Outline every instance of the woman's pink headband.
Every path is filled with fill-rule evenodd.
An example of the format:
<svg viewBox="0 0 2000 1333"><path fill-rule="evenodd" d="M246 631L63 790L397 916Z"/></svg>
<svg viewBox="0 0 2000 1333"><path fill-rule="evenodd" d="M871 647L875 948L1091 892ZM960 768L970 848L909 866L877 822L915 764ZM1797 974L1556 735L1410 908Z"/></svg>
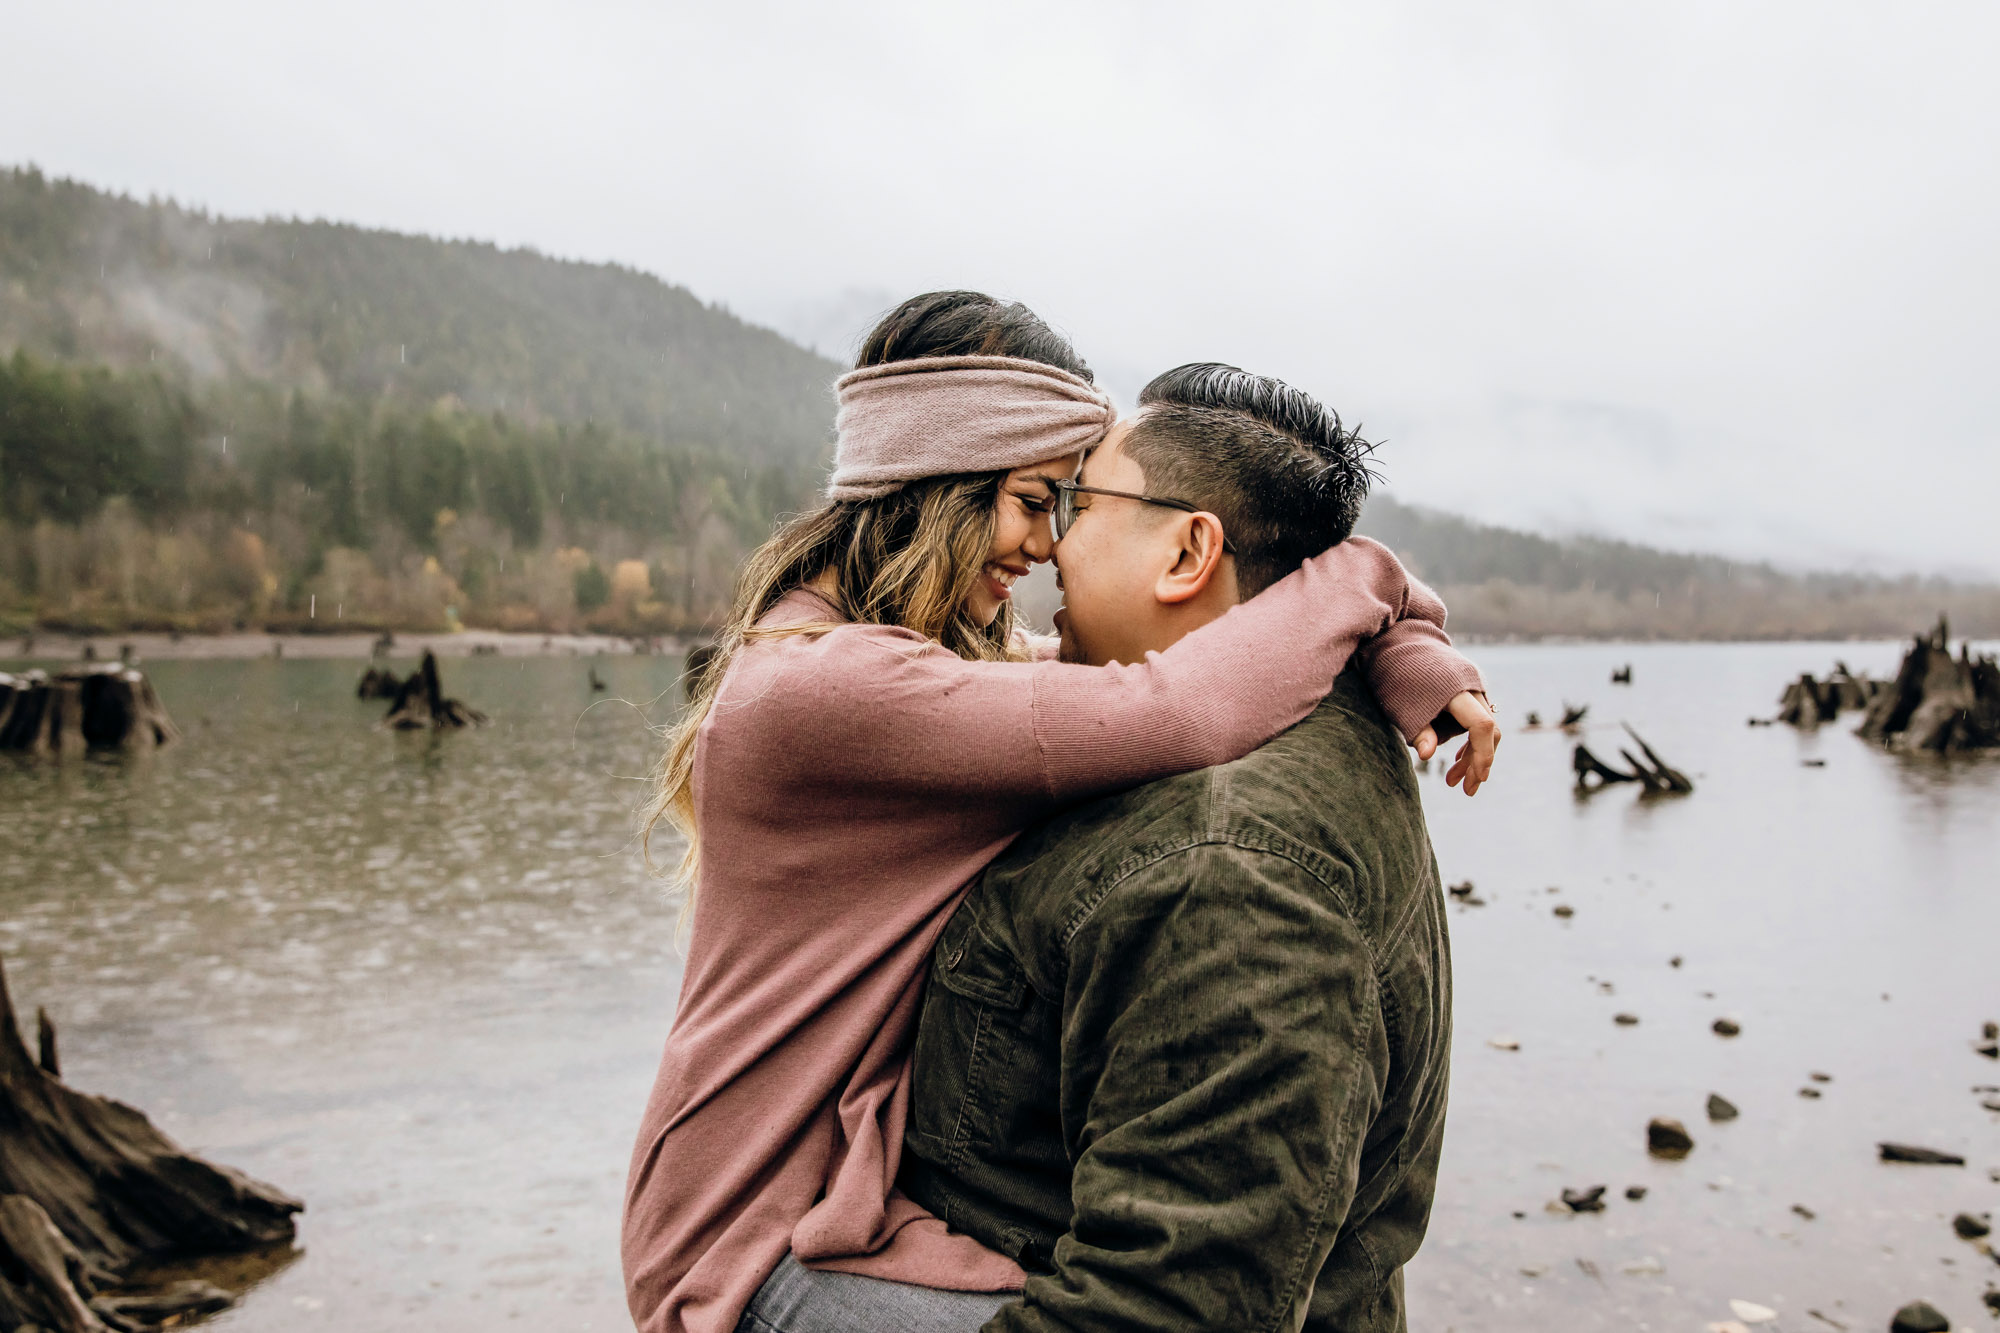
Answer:
<svg viewBox="0 0 2000 1333"><path fill-rule="evenodd" d="M894 491L909 482L931 476L1009 470L1078 453L1102 440L1116 416L1110 398L1084 379L1057 368L1029 360L996 356L950 356L898 361L855 370L838 379L837 454L826 494L833 500L874 498Z"/></svg>

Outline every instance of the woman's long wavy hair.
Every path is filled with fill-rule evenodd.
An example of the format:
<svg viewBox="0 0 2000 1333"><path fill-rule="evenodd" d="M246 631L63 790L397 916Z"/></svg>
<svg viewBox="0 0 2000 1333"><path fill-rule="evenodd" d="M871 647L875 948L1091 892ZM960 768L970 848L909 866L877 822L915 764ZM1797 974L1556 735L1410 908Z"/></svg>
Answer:
<svg viewBox="0 0 2000 1333"><path fill-rule="evenodd" d="M646 844L663 818L685 839L685 852L672 873L684 895L679 928L684 941L690 928L702 845L692 781L698 738L733 658L747 642L784 635L823 633L842 623L875 623L911 629L969 661L1019 659L1010 603L990 625L978 625L964 609L990 553L1003 470L924 479L877 498L831 502L789 521L749 559L739 579L732 608L706 664L687 675L688 707L669 732L643 834ZM1092 372L1067 342L1024 306L972 292L950 291L915 296L887 315L864 340L855 368L927 356L1002 355L1036 360L1092 380ZM783 597L809 584L825 594L836 613L827 619L778 629L760 628L758 623Z"/></svg>

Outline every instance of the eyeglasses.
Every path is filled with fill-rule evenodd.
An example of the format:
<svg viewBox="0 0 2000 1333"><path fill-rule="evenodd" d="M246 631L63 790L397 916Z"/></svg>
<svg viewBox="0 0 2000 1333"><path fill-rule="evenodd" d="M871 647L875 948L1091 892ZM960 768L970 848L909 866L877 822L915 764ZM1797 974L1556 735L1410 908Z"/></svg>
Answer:
<svg viewBox="0 0 2000 1333"><path fill-rule="evenodd" d="M1083 485L1070 480L1044 479L1055 493L1052 512L1052 526L1054 539L1061 542L1073 524L1077 513L1075 497L1080 493L1131 499L1144 503L1192 513L1206 512L1193 504L1180 500ZM1234 547L1225 535L1222 544L1223 550L1232 556L1236 554Z"/></svg>

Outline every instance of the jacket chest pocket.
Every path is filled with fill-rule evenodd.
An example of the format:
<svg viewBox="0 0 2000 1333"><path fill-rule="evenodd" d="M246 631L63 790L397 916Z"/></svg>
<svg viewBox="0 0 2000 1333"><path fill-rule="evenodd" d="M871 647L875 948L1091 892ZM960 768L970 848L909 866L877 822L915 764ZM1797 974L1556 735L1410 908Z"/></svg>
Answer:
<svg viewBox="0 0 2000 1333"><path fill-rule="evenodd" d="M943 1161L958 1162L969 1147L1006 1150L1034 1137L1031 1122L1054 1105L1057 1065L1053 1009L1032 996L1021 966L980 925L976 912L968 906L954 914L935 947L924 1016L919 1028L915 1054L923 1094L912 1101L911 1132L928 1140Z"/></svg>

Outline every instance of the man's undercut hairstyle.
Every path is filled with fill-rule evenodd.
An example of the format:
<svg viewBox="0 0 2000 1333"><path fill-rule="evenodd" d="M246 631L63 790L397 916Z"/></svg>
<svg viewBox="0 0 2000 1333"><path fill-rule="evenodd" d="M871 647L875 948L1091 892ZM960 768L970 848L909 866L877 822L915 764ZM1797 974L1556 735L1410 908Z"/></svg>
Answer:
<svg viewBox="0 0 2000 1333"><path fill-rule="evenodd" d="M1191 363L1163 373L1148 384L1139 397L1140 411L1122 449L1145 473L1148 493L1183 500L1217 515L1236 553L1237 582L1242 597L1249 598L1352 534L1373 477L1367 462L1374 446L1343 426L1338 414L1309 395L1277 379L1217 363Z"/></svg>

